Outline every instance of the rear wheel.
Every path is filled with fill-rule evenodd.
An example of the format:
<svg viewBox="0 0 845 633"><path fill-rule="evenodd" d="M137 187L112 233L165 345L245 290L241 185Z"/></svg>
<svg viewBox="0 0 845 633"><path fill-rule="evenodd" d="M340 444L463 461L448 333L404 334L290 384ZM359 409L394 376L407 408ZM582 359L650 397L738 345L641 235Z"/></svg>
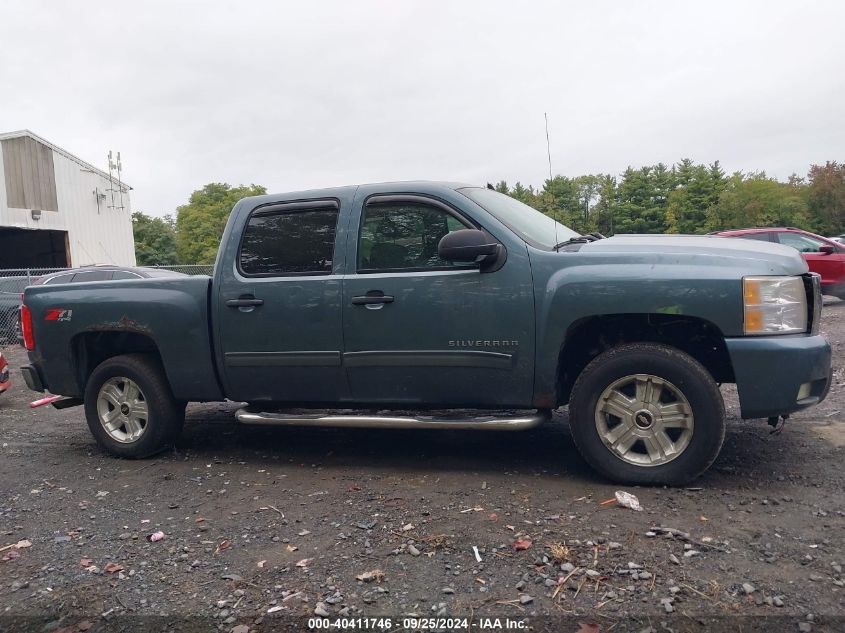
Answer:
<svg viewBox="0 0 845 633"><path fill-rule="evenodd" d="M600 355L585 368L574 385L570 402L570 422L574 441L587 462L606 477L621 482L640 484L680 484L695 478L710 466L718 454L724 439L725 425L724 405L718 387L704 367L689 355L665 345L638 343L616 347Z"/></svg>
<svg viewBox="0 0 845 633"><path fill-rule="evenodd" d="M100 446L116 456L131 458L143 458L157 453L171 445L181 432L184 421L185 403L177 401L173 396L161 365L154 357L142 354L130 354L108 359L95 368L86 386L84 401L88 426Z"/></svg>

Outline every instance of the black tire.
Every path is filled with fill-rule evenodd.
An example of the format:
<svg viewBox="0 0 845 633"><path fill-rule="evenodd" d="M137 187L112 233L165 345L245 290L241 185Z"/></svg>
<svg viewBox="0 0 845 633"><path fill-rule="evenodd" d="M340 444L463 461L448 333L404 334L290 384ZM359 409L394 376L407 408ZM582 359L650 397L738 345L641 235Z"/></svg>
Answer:
<svg viewBox="0 0 845 633"><path fill-rule="evenodd" d="M85 389L84 400L85 413L90 431L100 446L115 456L126 458L145 458L160 452L173 444L181 433L185 414L185 403L177 401L173 396L162 365L155 357L144 354L129 354L110 358L96 367L89 378ZM101 424L97 404L101 388L108 381L116 378L125 378L134 382L140 390L147 409L147 418L140 437L133 441L121 442L113 438Z"/></svg>
<svg viewBox="0 0 845 633"><path fill-rule="evenodd" d="M696 478L706 470L717 457L723 443L725 431L725 412L722 396L711 375L702 365L689 355L669 346L650 343L633 343L613 348L596 357L581 373L573 387L569 405L570 425L574 441L580 453L592 467L607 478L621 483L650 485L659 484L679 485ZM668 462L651 465L635 464L619 456L605 444L597 427L596 414L599 398L606 389L623 378L639 374L647 374L668 382L687 399L693 417L692 434L683 450Z"/></svg>

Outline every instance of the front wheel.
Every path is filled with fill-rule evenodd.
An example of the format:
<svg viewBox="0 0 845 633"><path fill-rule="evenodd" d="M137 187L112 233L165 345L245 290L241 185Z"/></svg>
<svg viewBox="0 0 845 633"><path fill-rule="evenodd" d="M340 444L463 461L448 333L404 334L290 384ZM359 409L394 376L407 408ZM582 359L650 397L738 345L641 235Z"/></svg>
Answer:
<svg viewBox="0 0 845 633"><path fill-rule="evenodd" d="M596 357L583 371L573 387L570 402L570 424L574 441L585 460L595 469L612 480L635 484L681 484L696 478L710 466L717 456L724 440L725 420L724 404L719 389L706 369L689 355L669 346L649 343L623 344Z"/></svg>
<svg viewBox="0 0 845 633"><path fill-rule="evenodd" d="M94 369L86 386L84 399L86 416L89 428L99 445L116 456L128 458L141 458L153 455L173 444L180 433L184 422L185 404L174 398L160 362L152 356L141 354L130 354L109 358Z"/></svg>

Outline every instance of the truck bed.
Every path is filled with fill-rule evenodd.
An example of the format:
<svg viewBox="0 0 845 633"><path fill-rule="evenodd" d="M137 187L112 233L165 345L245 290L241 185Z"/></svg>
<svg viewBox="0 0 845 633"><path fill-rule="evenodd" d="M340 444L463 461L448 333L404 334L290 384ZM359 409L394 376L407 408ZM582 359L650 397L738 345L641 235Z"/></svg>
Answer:
<svg viewBox="0 0 845 633"><path fill-rule="evenodd" d="M39 368L43 385L50 393L78 397L82 395L84 369L99 362L97 356L106 352L112 344L118 346L124 351L154 351L159 354L174 395L177 399L196 401L222 400L223 396L214 363L209 311L210 276L194 276L182 278L154 278L55 285L33 286L25 290L25 302L32 312L35 347L30 356Z"/></svg>

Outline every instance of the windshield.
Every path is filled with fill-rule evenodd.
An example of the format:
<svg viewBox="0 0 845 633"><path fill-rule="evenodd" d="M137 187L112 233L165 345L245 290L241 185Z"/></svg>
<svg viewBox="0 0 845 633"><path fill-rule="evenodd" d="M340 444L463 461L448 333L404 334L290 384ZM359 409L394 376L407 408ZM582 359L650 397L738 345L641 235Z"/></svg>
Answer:
<svg viewBox="0 0 845 633"><path fill-rule="evenodd" d="M457 190L478 204L531 245L539 248L552 249L556 244L581 235L533 208L511 197L488 188L480 188L472 187Z"/></svg>

